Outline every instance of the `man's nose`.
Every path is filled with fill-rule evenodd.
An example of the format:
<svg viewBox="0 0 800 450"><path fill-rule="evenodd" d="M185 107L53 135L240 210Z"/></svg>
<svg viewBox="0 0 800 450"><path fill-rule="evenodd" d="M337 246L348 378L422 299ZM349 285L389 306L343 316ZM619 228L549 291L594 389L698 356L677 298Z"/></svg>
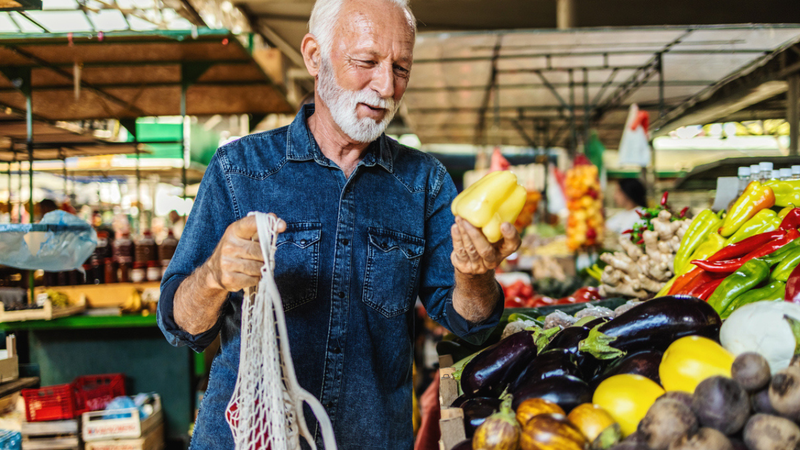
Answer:
<svg viewBox="0 0 800 450"><path fill-rule="evenodd" d="M391 64L381 64L376 71L371 84L373 89L384 99L393 97L394 93L394 74Z"/></svg>

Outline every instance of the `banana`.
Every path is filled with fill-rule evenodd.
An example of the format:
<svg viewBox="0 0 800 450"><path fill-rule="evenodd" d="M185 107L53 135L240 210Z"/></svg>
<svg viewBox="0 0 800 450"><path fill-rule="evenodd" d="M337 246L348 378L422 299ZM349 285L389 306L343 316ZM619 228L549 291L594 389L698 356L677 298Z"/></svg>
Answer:
<svg viewBox="0 0 800 450"><path fill-rule="evenodd" d="M135 313L140 311L142 307L141 294L135 289L131 291L131 292L125 303L120 307L122 312L131 313Z"/></svg>

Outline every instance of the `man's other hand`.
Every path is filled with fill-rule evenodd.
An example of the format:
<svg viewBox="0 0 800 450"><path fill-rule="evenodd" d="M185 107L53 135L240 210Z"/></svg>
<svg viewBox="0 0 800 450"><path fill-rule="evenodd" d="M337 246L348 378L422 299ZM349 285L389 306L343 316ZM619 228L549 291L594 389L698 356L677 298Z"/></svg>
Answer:
<svg viewBox="0 0 800 450"><path fill-rule="evenodd" d="M490 243L479 229L460 217L456 216L456 223L450 228L453 241L453 251L451 255L451 261L457 271L469 275L481 275L493 270L507 257L516 251L520 247L521 239L513 224L504 223L500 226L503 238L494 244Z"/></svg>
<svg viewBox="0 0 800 450"><path fill-rule="evenodd" d="M255 216L248 216L231 224L226 230L223 236L206 264L209 275L206 282L209 288L223 290L229 292L236 292L245 288L257 285L261 277L261 269L264 263L260 245L257 241L257 228ZM286 231L286 223L281 219L278 226L278 232ZM269 215L275 217L271 212Z"/></svg>

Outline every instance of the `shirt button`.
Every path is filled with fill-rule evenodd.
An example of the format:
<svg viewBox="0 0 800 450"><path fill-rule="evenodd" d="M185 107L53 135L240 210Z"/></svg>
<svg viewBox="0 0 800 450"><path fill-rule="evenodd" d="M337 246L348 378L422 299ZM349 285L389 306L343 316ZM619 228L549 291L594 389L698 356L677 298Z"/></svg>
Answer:
<svg viewBox="0 0 800 450"><path fill-rule="evenodd" d="M332 353L337 354L341 353L341 348L339 347L334 347L331 349Z"/></svg>
<svg viewBox="0 0 800 450"><path fill-rule="evenodd" d="M324 405L325 409L331 409L333 405L332 402L328 402Z"/></svg>
<svg viewBox="0 0 800 450"><path fill-rule="evenodd" d="M337 295L338 295L339 298L344 298L345 294L343 291L339 291Z"/></svg>
<svg viewBox="0 0 800 450"><path fill-rule="evenodd" d="M307 244L307 240L306 239L302 239L300 242L301 245L305 246Z"/></svg>
<svg viewBox="0 0 800 450"><path fill-rule="evenodd" d="M347 239L343 239L342 242L343 245L346 246L349 244L349 240Z"/></svg>

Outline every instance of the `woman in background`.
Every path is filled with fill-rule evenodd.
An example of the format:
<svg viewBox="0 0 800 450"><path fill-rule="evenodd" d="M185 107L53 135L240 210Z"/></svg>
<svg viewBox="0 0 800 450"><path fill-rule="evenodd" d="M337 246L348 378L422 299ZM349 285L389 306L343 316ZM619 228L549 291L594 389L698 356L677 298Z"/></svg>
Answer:
<svg viewBox="0 0 800 450"><path fill-rule="evenodd" d="M646 205L646 190L642 182L639 179L632 178L628 179L622 179L617 182L613 196L615 207L623 209L609 218L606 222L606 228L609 235L614 234L620 235L627 230L632 229L633 225L640 220L639 213Z"/></svg>

